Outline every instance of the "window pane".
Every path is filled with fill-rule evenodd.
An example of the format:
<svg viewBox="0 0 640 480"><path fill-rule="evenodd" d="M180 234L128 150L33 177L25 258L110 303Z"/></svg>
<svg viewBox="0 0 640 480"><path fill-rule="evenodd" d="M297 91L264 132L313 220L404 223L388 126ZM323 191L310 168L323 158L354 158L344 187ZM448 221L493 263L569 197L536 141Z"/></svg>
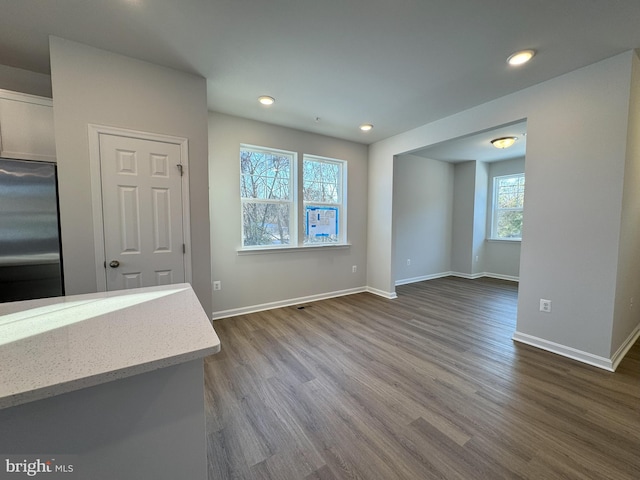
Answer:
<svg viewBox="0 0 640 480"><path fill-rule="evenodd" d="M333 162L308 160L306 158L303 163L303 201L327 203L340 203L341 165Z"/></svg>
<svg viewBox="0 0 640 480"><path fill-rule="evenodd" d="M241 149L241 198L289 200L291 196L291 186L292 156L275 152L265 152Z"/></svg>
<svg viewBox="0 0 640 480"><path fill-rule="evenodd" d="M521 209L514 211L503 211L497 212L497 221L496 232L498 238L521 238L522 234L523 213Z"/></svg>
<svg viewBox="0 0 640 480"><path fill-rule="evenodd" d="M514 174L494 178L494 193L492 209L492 238L501 239L522 239L522 234L523 213L525 184L525 178L524 174Z"/></svg>
<svg viewBox="0 0 640 480"><path fill-rule="evenodd" d="M522 208L524 201L524 176L516 176L514 177L509 177L499 178L497 184L497 208Z"/></svg>
<svg viewBox="0 0 640 480"><path fill-rule="evenodd" d="M345 241L344 225L342 215L345 200L343 191L346 172L342 169L346 168L345 161L305 155L303 159L303 198L305 207L303 216L305 237L303 243L308 244L339 243Z"/></svg>
<svg viewBox="0 0 640 480"><path fill-rule="evenodd" d="M261 203L245 202L243 205L243 246L280 245L290 244L290 239L289 223L290 217L290 205L278 203Z"/></svg>

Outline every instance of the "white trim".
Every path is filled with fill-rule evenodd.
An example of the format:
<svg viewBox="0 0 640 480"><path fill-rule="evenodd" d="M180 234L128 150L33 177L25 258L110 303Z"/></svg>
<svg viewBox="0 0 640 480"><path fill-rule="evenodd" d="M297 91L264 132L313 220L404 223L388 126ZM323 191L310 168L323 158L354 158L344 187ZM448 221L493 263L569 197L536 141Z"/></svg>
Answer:
<svg viewBox="0 0 640 480"><path fill-rule="evenodd" d="M0 98L8 100L16 101L26 103L30 103L44 106L53 107L53 102L50 98L17 92L1 89L0 90Z"/></svg>
<svg viewBox="0 0 640 480"><path fill-rule="evenodd" d="M515 276L499 274L487 272L484 272L482 276L484 277L497 279L510 281L515 282L519 282L519 276Z"/></svg>
<svg viewBox="0 0 640 480"><path fill-rule="evenodd" d="M183 166L182 187L182 217L183 239L186 249L184 256L185 283L192 283L192 270L190 226L189 162L188 149L188 139L180 137L93 124L88 124L89 156L90 167L95 259L97 291L106 291L106 274L104 266L105 256L102 203L102 193L100 159L100 135L109 135L153 141L178 145L180 149L180 161Z"/></svg>
<svg viewBox="0 0 640 480"><path fill-rule="evenodd" d="M448 275L453 276L472 280L480 278L486 276L484 273L479 273L471 274L460 272L455 272L453 271L448 273L450 274Z"/></svg>
<svg viewBox="0 0 640 480"><path fill-rule="evenodd" d="M343 244L334 243L336 244L311 244L302 246L272 247L251 247L239 248L236 252L238 256L247 255L267 254L276 253L285 253L298 252L313 249L343 249L351 247L351 243Z"/></svg>
<svg viewBox="0 0 640 480"><path fill-rule="evenodd" d="M24 160L49 163L56 164L56 156L41 154L30 152L11 151L7 150L2 150L2 145L0 140L0 150L2 158L14 159L19 160Z"/></svg>
<svg viewBox="0 0 640 480"><path fill-rule="evenodd" d="M521 244L522 240L521 238L505 239L507 238L488 238L487 237L486 242L495 243L504 243Z"/></svg>
<svg viewBox="0 0 640 480"><path fill-rule="evenodd" d="M398 286L407 284L420 282L450 276L452 272L444 272L422 276L409 278L398 280L397 279L394 286Z"/></svg>
<svg viewBox="0 0 640 480"><path fill-rule="evenodd" d="M213 312L212 319L215 320L253 313L268 310L306 303L359 293L367 292L367 288L363 287L349 289L289 299L250 306Z"/></svg>
<svg viewBox="0 0 640 480"><path fill-rule="evenodd" d="M519 277L486 272L471 274L449 271L447 272L442 272L423 276L397 280L395 283L396 286L441 278L449 276L453 276L467 279L492 278L516 282L519 282Z"/></svg>
<svg viewBox="0 0 640 480"><path fill-rule="evenodd" d="M497 214L501 211L524 211L524 207L500 208L497 207L499 191L499 188L496 188L499 180L507 178L525 178L525 172L515 173L495 176L493 177L492 186L491 220L490 225L490 240L514 240L521 241L521 237L512 239L499 237L497 235Z"/></svg>
<svg viewBox="0 0 640 480"><path fill-rule="evenodd" d="M388 299L396 299L398 294L394 291L390 292L386 292L372 287L366 287L366 291L369 293Z"/></svg>
<svg viewBox="0 0 640 480"><path fill-rule="evenodd" d="M515 341L539 348L586 364L594 366L612 372L616 370L611 359L599 356L570 347L553 342L537 337L516 331L512 338Z"/></svg>
<svg viewBox="0 0 640 480"><path fill-rule="evenodd" d="M614 371L615 371L624 357L635 343L640 337L640 324L635 327L626 340L618 349L613 355L611 359L612 367Z"/></svg>
<svg viewBox="0 0 640 480"><path fill-rule="evenodd" d="M337 207L339 211L338 226L339 230L338 239L341 244L348 243L348 233L347 229L348 223L347 214L348 208L347 204L348 196L348 177L347 179L348 163L346 160L303 153L302 158L302 166L300 178L304 186L304 164L305 160L316 162L335 164L340 166L339 193L339 203L329 203L306 201L301 197L302 205L302 222L301 229L303 245L313 245L312 243L306 244L304 242L306 232L304 230L304 222L307 214L306 207L308 204L315 205L324 205Z"/></svg>
<svg viewBox="0 0 640 480"><path fill-rule="evenodd" d="M238 153L238 169L240 182L242 182L242 154L243 150L256 152L270 155L279 154L285 157L290 157L290 171L289 190L290 200L277 199L247 198L242 197L242 191L240 191L240 210L239 214L240 222L240 240L242 244L244 243L244 204L259 203L278 205L288 205L290 209L289 216L290 227L289 227L290 241L292 245L298 245L299 239L299 234L298 181L299 168L298 167L298 152L248 144L240 143ZM259 245L255 248L269 248L269 246L263 245ZM243 245L239 249L252 248L252 246L246 247Z"/></svg>

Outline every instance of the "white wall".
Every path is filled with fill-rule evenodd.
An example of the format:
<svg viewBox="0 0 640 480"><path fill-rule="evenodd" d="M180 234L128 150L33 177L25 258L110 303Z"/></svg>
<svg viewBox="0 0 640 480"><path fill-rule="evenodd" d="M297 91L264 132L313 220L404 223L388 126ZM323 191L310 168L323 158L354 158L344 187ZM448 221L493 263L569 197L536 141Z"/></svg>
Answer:
<svg viewBox="0 0 640 480"><path fill-rule="evenodd" d="M409 155L398 156L394 164L394 184L402 188L394 188L393 214L394 222L395 273L397 284L420 280L425 277L451 271L451 247L453 204L453 165L445 162ZM411 264L407 265L407 259L411 260Z"/></svg>
<svg viewBox="0 0 640 480"><path fill-rule="evenodd" d="M618 272L616 282L615 310L611 350L614 354L622 346L627 338L640 330L640 60L636 53L632 60L631 95L629 106L629 120L622 203L621 226L621 238L618 259Z"/></svg>
<svg viewBox="0 0 640 480"><path fill-rule="evenodd" d="M205 79L51 36L50 44L56 147L58 163L60 210L66 294L77 294L97 291L96 280L87 124L91 123L184 137L188 139L189 146L192 267L193 287L205 311L211 312L210 230L209 225L206 83Z"/></svg>
<svg viewBox="0 0 640 480"><path fill-rule="evenodd" d="M368 285L388 297L394 296L394 247L387 226L392 220L393 160L395 155L492 127L526 119L528 125L526 175L527 181L526 219L522 245L517 330L522 334L550 345L559 345L600 358L609 358L612 348L613 306L617 273L623 184L628 123L629 87L633 51L617 56L371 145L369 162ZM552 314L539 312L539 298L553 300Z"/></svg>
<svg viewBox="0 0 640 480"><path fill-rule="evenodd" d="M487 232L486 228L487 210L488 180L488 166L485 162L475 161L475 181L473 207L474 207L473 218L473 234L472 247L471 270L473 275L485 273L485 266L484 262Z"/></svg>
<svg viewBox="0 0 640 480"><path fill-rule="evenodd" d="M455 164L454 169L453 213L452 234L451 271L467 275L472 275L474 244L474 206L476 183L476 161L469 161Z"/></svg>
<svg viewBox="0 0 640 480"><path fill-rule="evenodd" d="M366 286L367 158L367 146L351 142L217 113L209 113L209 169L210 175L212 271L214 280L222 281L222 290L214 292L213 305L214 318L290 303L298 299L362 289ZM239 148L242 143L297 152L300 160L304 153L339 159L347 161L348 195L347 231L349 247L313 249L299 249L294 251L245 254L238 255L237 251L241 245L241 221ZM357 273L352 273L352 265L357 265Z"/></svg>

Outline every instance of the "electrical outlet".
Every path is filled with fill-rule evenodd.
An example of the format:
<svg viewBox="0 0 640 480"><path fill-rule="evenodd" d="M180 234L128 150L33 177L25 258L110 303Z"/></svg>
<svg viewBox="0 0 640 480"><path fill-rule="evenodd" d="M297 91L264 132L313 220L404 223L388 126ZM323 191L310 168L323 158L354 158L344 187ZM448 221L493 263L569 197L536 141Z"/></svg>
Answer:
<svg viewBox="0 0 640 480"><path fill-rule="evenodd" d="M214 281L213 284L213 290L216 291L222 290L221 289L221 281Z"/></svg>
<svg viewBox="0 0 640 480"><path fill-rule="evenodd" d="M406 264L408 266L412 265L411 264L411 260L409 259L407 259Z"/></svg>
<svg viewBox="0 0 640 480"><path fill-rule="evenodd" d="M356 273L357 271L357 265L353 265L352 268L352 273Z"/></svg>
<svg viewBox="0 0 640 480"><path fill-rule="evenodd" d="M551 307L552 303L551 300L544 299L540 299L540 306L539 308L541 312L550 313L551 311Z"/></svg>

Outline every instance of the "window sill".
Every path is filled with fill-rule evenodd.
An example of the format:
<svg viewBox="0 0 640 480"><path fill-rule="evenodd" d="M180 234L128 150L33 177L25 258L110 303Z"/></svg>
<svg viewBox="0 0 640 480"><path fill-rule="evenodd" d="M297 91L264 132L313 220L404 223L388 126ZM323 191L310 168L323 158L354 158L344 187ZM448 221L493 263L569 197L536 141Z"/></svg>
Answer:
<svg viewBox="0 0 640 480"><path fill-rule="evenodd" d="M521 243L521 239L499 239L489 238L485 240L488 242L503 243Z"/></svg>
<svg viewBox="0 0 640 480"><path fill-rule="evenodd" d="M351 244L349 243L343 243L341 244L332 244L328 245L324 244L316 245L292 246L282 247L261 247L237 249L237 256L265 254L298 252L308 250L316 250L345 249L350 248Z"/></svg>

